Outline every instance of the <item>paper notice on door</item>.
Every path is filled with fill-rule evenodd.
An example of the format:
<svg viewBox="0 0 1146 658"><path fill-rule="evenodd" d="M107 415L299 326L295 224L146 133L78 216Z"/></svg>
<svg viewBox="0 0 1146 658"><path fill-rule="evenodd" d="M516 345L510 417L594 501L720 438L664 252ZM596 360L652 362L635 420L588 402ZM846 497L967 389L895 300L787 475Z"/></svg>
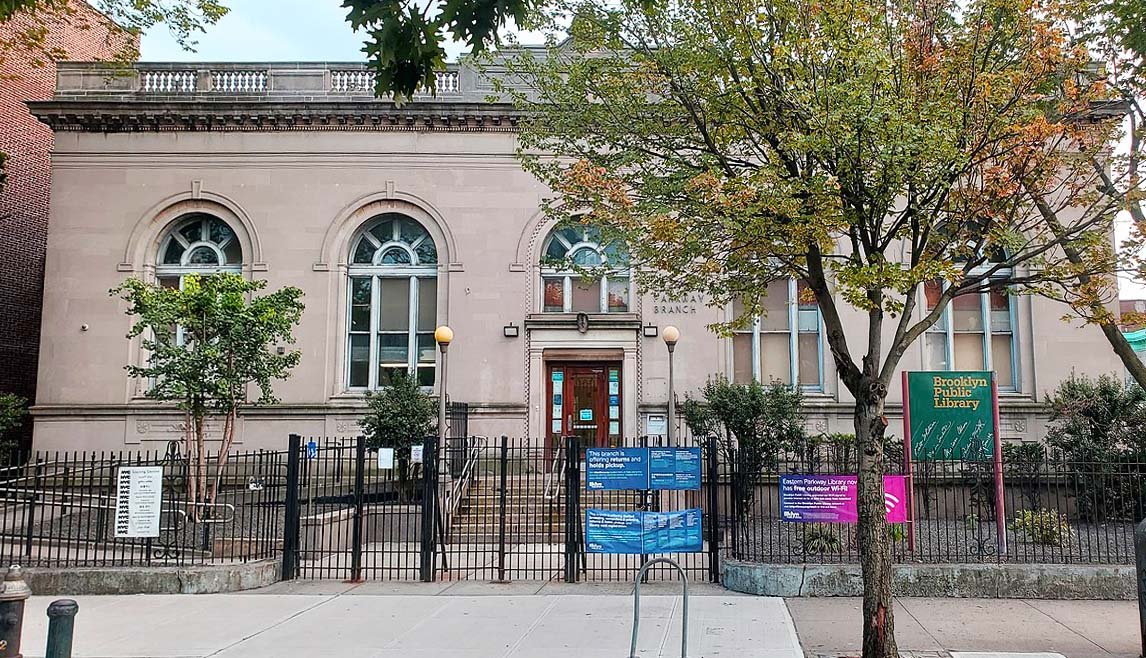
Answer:
<svg viewBox="0 0 1146 658"><path fill-rule="evenodd" d="M552 419L551 432L555 434L560 434L562 429L561 424L561 419Z"/></svg>
<svg viewBox="0 0 1146 658"><path fill-rule="evenodd" d="M619 419L619 406L609 406L609 418L615 420Z"/></svg>
<svg viewBox="0 0 1146 658"><path fill-rule="evenodd" d="M379 448L378 453L378 468L381 470L394 469L394 454L395 452L393 448Z"/></svg>
<svg viewBox="0 0 1146 658"><path fill-rule="evenodd" d="M593 413L592 409L579 409L579 421L593 421Z"/></svg>
<svg viewBox="0 0 1146 658"><path fill-rule="evenodd" d="M620 434L619 425L619 421L610 421L609 426L609 435L615 435Z"/></svg>
<svg viewBox="0 0 1146 658"><path fill-rule="evenodd" d="M619 395L619 381L609 381L609 395Z"/></svg>
<svg viewBox="0 0 1146 658"><path fill-rule="evenodd" d="M561 418L562 414L562 405L555 404L552 408L552 413L551 417L557 419Z"/></svg>

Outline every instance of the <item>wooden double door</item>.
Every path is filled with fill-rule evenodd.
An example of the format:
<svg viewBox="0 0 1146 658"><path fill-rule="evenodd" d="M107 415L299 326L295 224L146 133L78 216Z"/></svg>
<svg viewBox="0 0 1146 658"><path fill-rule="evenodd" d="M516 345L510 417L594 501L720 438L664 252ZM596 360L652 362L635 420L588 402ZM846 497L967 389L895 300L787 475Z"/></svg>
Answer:
<svg viewBox="0 0 1146 658"><path fill-rule="evenodd" d="M548 407L547 436L551 442L554 438L573 436L580 438L583 445L600 447L622 445L622 411L621 364L617 362L549 362L548 367L548 384L547 391Z"/></svg>

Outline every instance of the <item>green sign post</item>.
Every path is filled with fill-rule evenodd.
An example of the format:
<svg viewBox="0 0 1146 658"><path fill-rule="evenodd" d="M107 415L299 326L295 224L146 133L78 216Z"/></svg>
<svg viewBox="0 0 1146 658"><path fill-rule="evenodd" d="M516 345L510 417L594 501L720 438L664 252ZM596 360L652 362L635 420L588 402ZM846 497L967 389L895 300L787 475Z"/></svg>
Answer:
<svg viewBox="0 0 1146 658"><path fill-rule="evenodd" d="M904 464L906 472L909 520L908 549L914 551L915 538L914 521L914 485L912 466L914 461L994 461L997 536L999 555L1006 554L1006 542L1001 440L999 436L998 390L992 371L927 371L929 372L903 372L904 416Z"/></svg>

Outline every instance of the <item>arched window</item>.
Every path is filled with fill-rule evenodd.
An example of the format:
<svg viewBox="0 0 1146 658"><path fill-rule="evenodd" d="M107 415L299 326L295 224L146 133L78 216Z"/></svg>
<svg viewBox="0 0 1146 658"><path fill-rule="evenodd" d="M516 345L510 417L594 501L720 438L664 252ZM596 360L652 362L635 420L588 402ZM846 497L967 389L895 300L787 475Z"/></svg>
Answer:
<svg viewBox="0 0 1146 658"><path fill-rule="evenodd" d="M1018 359L1016 333L1016 307L1012 296L1005 287L1001 286L985 292L961 295L952 299L940 318L926 333L924 345L926 367L935 370L977 370L994 371L997 384L1001 390L1018 391ZM949 285L946 281L937 280L924 283L924 313L934 310L944 289ZM1003 280L1011 278L1011 270L1007 268L994 273L991 278ZM990 268L1001 259L998 255L980 269Z"/></svg>
<svg viewBox="0 0 1146 658"><path fill-rule="evenodd" d="M823 339L820 310L814 294L803 281L792 279L779 279L769 283L763 302L765 314L755 318L751 326L733 333L733 382L744 383L755 380L765 384L776 382L788 385L796 384L806 391L823 391ZM738 302L732 306L735 317L743 315L743 306Z"/></svg>
<svg viewBox="0 0 1146 658"><path fill-rule="evenodd" d="M542 284L542 311L549 313L609 313L628 312L630 307L631 285L627 250L618 241L605 241L597 228L578 225L556 227L543 242L541 262ZM601 275L587 281L580 270L601 271Z"/></svg>
<svg viewBox="0 0 1146 658"><path fill-rule="evenodd" d="M424 227L412 218L396 213L387 213L370 219L353 239L350 253L348 294L347 383L349 388L372 389L389 385L395 373L406 372L416 376L420 386L432 386L435 380L436 356L433 333L437 323L437 252L435 243Z"/></svg>
<svg viewBox="0 0 1146 658"><path fill-rule="evenodd" d="M235 233L225 221L209 214L196 213L185 216L176 222L161 241L156 266L156 276L159 283L167 287L180 287L184 276L191 273L206 274L221 272L240 273L242 264L242 247Z"/></svg>

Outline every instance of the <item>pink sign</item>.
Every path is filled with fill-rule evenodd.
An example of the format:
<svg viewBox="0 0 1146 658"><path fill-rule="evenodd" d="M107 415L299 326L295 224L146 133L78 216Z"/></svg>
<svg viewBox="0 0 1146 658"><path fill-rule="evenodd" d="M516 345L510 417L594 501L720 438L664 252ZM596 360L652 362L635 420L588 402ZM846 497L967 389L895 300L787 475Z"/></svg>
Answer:
<svg viewBox="0 0 1146 658"><path fill-rule="evenodd" d="M783 475L780 479L780 503L782 520L792 522L818 522L854 524L858 522L857 489L857 475ZM900 475L884 475L885 504L888 523L907 523L907 506L905 477Z"/></svg>

